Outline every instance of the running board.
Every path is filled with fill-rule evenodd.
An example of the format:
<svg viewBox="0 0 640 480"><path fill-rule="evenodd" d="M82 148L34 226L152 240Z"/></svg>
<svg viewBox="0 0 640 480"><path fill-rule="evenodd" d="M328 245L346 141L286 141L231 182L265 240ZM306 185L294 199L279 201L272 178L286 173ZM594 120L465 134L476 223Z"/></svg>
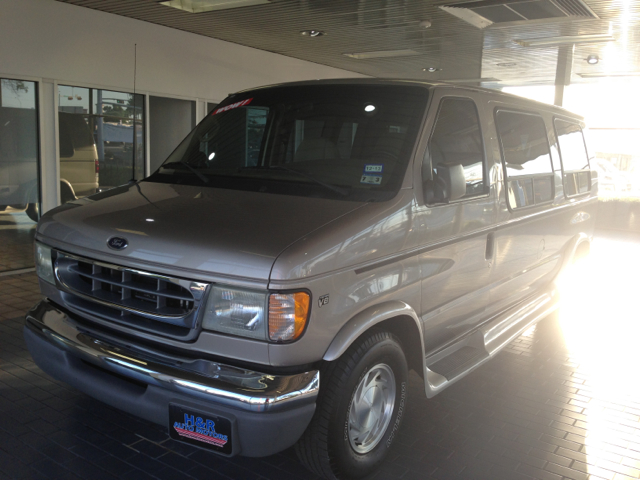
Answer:
<svg viewBox="0 0 640 480"><path fill-rule="evenodd" d="M425 359L425 388L427 397L430 398L483 364L531 326L554 311L557 307L555 289L550 289L542 294L502 313L483 325L479 329L446 348L430 356Z"/></svg>

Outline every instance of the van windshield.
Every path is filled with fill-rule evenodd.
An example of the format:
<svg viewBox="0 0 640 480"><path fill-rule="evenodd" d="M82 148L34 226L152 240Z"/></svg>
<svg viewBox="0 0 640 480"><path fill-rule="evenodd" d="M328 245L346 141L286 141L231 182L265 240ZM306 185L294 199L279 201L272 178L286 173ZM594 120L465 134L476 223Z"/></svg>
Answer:
<svg viewBox="0 0 640 480"><path fill-rule="evenodd" d="M415 86L367 85L344 85L281 86L260 89L231 96L210 113L190 134L147 181L196 185L208 187L359 201L382 201L392 198L400 187L419 129L427 98L427 89Z"/></svg>

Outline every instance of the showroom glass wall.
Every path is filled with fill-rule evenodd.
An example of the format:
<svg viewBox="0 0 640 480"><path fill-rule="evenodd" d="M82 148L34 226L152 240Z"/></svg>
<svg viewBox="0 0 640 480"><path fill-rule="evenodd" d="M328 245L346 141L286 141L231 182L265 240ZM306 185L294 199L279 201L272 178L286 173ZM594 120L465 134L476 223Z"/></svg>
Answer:
<svg viewBox="0 0 640 480"><path fill-rule="evenodd" d="M37 82L1 78L0 83L0 272L33 267L33 243L40 199L39 177L38 106Z"/></svg>
<svg viewBox="0 0 640 480"><path fill-rule="evenodd" d="M60 195L62 203L123 184L133 179L142 179L144 175L145 153L145 118L144 95L80 87L59 85L58 90L58 105L60 164Z"/></svg>
<svg viewBox="0 0 640 480"><path fill-rule="evenodd" d="M49 108L55 108L52 102L41 105L39 79L0 78L0 273L33 267L33 245L36 223L41 210L43 193L56 191L56 180L51 176L41 178L42 172L52 172L48 165L59 155L58 170L60 174L60 198L62 203L126 183L133 179L140 180L148 173L146 166L162 162L166 156L147 133L149 118L146 102L149 98L169 104L186 104L189 115L177 118L174 111L156 112L156 138L169 128L174 134L170 139L162 137L162 146L168 151L173 150L195 123L217 104L200 100L182 100L109 90L67 85L53 85L58 119L56 144L46 144L46 151L40 147L41 131L45 142L52 128L49 123L42 127L43 116ZM203 112L196 116L196 102ZM49 203L47 209L56 204Z"/></svg>

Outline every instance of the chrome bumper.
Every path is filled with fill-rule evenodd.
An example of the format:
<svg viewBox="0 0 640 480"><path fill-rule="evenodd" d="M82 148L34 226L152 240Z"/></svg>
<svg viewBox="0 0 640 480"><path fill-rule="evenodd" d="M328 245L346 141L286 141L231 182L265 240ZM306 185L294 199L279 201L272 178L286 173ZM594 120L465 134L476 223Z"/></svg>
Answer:
<svg viewBox="0 0 640 480"><path fill-rule="evenodd" d="M168 356L146 349L142 351L132 347L119 346L81 331L77 324L66 314L44 300L26 314L26 328L52 345L100 368L148 385L154 385L166 390L199 398L211 403L251 412L276 412L295 408L315 402L319 389L319 371L315 370L293 375L270 375L205 360L198 360Z"/></svg>

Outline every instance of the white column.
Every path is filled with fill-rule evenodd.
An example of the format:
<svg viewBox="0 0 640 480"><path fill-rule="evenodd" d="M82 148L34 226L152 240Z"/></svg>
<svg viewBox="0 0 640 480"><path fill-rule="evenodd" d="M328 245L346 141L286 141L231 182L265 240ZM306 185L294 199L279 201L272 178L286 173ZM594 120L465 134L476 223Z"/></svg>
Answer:
<svg viewBox="0 0 640 480"><path fill-rule="evenodd" d="M207 103L205 100L197 99L196 102L196 116L195 123L197 124L202 120L204 119L207 113Z"/></svg>
<svg viewBox="0 0 640 480"><path fill-rule="evenodd" d="M53 79L43 79L40 85L39 105L40 117L40 166L41 196L42 214L61 204L60 203L60 179L58 133L58 85Z"/></svg>
<svg viewBox="0 0 640 480"><path fill-rule="evenodd" d="M152 173L150 170L151 166L150 165L150 121L149 108L150 96L147 94L145 94L144 107L144 127L145 149L145 168L144 177L148 176Z"/></svg>

